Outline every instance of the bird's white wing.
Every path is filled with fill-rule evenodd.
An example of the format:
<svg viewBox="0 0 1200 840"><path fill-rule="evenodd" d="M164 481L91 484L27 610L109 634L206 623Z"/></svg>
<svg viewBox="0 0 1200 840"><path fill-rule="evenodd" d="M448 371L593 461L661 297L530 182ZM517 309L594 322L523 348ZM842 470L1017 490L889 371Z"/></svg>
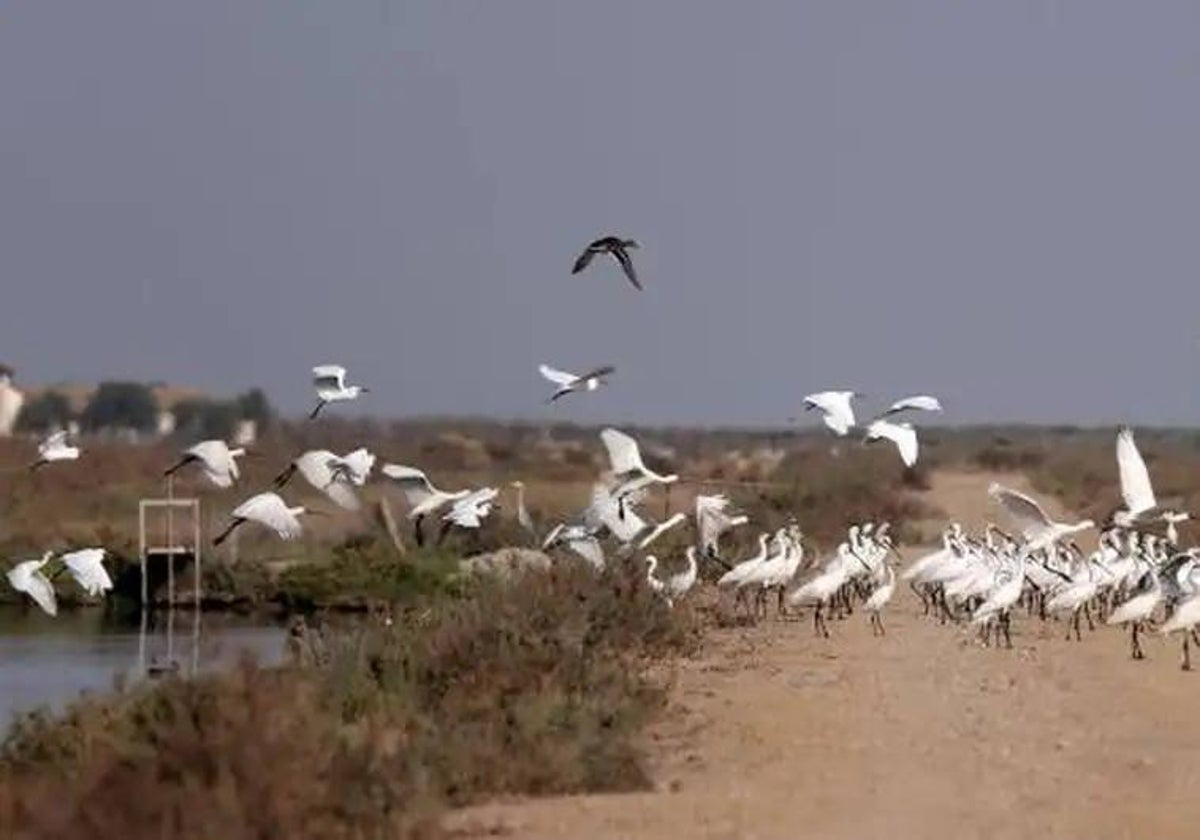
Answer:
<svg viewBox="0 0 1200 840"><path fill-rule="evenodd" d="M907 467L911 467L916 463L918 455L918 441L915 429L910 424L899 424L883 420L876 420L869 425L867 435L868 439L884 438L893 442L899 451L902 460Z"/></svg>
<svg viewBox="0 0 1200 840"><path fill-rule="evenodd" d="M322 492L337 505L346 510L355 511L360 509L361 504L351 485L340 479L334 479L322 488Z"/></svg>
<svg viewBox="0 0 1200 840"><path fill-rule="evenodd" d="M113 588L112 580L102 564L106 551L101 548L91 548L72 552L62 555L61 559L72 576L89 595L98 596Z"/></svg>
<svg viewBox="0 0 1200 840"><path fill-rule="evenodd" d="M346 372L344 365L317 365L312 369L313 375L313 385L318 388L343 389Z"/></svg>
<svg viewBox="0 0 1200 840"><path fill-rule="evenodd" d="M351 481L358 486L363 486L368 479L377 457L365 448L359 448L349 453L341 458L342 463L349 469Z"/></svg>
<svg viewBox="0 0 1200 840"><path fill-rule="evenodd" d="M1123 427L1118 434L1116 444L1116 453L1122 497L1129 512L1135 515L1153 508L1157 505L1146 465L1136 445L1132 431L1129 427Z"/></svg>
<svg viewBox="0 0 1200 840"><path fill-rule="evenodd" d="M415 507L433 495L436 491L426 476L421 470L408 466L392 464L385 464L381 470L384 475L396 481L404 495L410 507Z"/></svg>
<svg viewBox="0 0 1200 840"><path fill-rule="evenodd" d="M33 599L43 611L52 616L57 615L57 605L55 592L51 583L41 571L46 559L26 561L19 564L8 572L8 578L11 585L18 591L23 592Z"/></svg>
<svg viewBox="0 0 1200 840"><path fill-rule="evenodd" d="M556 369L545 364L541 364L538 369L540 374L549 381L561 387L569 385L577 381L578 377L574 374Z"/></svg>
<svg viewBox="0 0 1200 840"><path fill-rule="evenodd" d="M1041 506L1033 499L1026 495L993 482L989 487L989 494L1012 518L1022 530L1026 539L1031 539L1048 527L1051 523Z"/></svg>
<svg viewBox="0 0 1200 840"><path fill-rule="evenodd" d="M278 494L268 491L252 497L241 504L231 514L233 518L254 521L276 532L279 537L286 540L295 539L301 535L302 527L298 519L288 508L286 504Z"/></svg>
<svg viewBox="0 0 1200 840"><path fill-rule="evenodd" d="M48 436L39 444L38 448L39 454L43 454L66 447L68 433L64 429L53 433Z"/></svg>
<svg viewBox="0 0 1200 840"><path fill-rule="evenodd" d="M628 543L647 527L647 523L638 515L630 501L620 504L603 483L597 483L593 488L592 502L584 516L585 522L602 525L608 529L619 542ZM621 514L622 505L624 509L624 517Z"/></svg>
<svg viewBox="0 0 1200 840"><path fill-rule="evenodd" d="M494 488L489 487L474 491L461 499L455 502L443 518L465 528L479 528L483 519L490 511L491 505L499 491Z"/></svg>
<svg viewBox="0 0 1200 840"><path fill-rule="evenodd" d="M943 410L939 400L935 397L927 395L914 395L897 400L879 416L883 417L905 411L914 410L932 412L939 412Z"/></svg>
<svg viewBox="0 0 1200 840"><path fill-rule="evenodd" d="M641 458L637 442L630 436L614 428L606 428L600 432L600 437L608 453L613 473L617 475L621 475L631 472L646 472Z"/></svg>
<svg viewBox="0 0 1200 840"><path fill-rule="evenodd" d="M828 391L806 395L803 400L806 405L819 409L824 416L824 420L827 426L838 435L844 435L855 425L856 421L851 404L854 392L842 391Z"/></svg>
<svg viewBox="0 0 1200 840"><path fill-rule="evenodd" d="M599 542L594 536L580 536L568 540L567 544L570 549L590 563L597 570L603 569L605 562L604 554Z"/></svg>

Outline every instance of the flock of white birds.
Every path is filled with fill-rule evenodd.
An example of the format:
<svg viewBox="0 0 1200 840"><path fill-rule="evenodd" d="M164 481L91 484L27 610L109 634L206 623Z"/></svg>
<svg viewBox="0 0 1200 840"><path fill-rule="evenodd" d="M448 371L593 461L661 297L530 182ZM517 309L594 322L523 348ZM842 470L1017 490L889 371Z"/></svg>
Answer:
<svg viewBox="0 0 1200 840"><path fill-rule="evenodd" d="M1131 430L1121 428L1115 445L1124 507L1101 524L1096 548L1085 554L1072 537L1097 526L1090 520L1065 524L1052 520L1034 498L993 483L989 495L1016 525L1016 536L990 523L977 538L953 522L942 533L940 549L915 561L899 575L940 622L970 622L985 645L1001 639L1011 648L1011 621L1021 609L1032 618L1066 618L1067 635L1081 640L1081 622L1128 625L1132 656L1143 658L1140 636L1161 612L1160 632L1182 635L1182 667L1190 668L1190 641L1200 642L1200 548L1179 549L1177 526L1190 514L1160 508ZM672 605L696 585L700 557L716 560L727 569L716 585L733 596L733 607L756 619L765 615L772 594L780 616L811 606L815 631L828 638L828 616L845 617L860 601L875 634L885 634L882 612L895 594L897 552L885 521L851 525L844 540L828 558L806 557L801 530L795 521L758 537L756 554L732 565L721 558L720 539L729 529L749 523L724 495L696 495L693 517L696 540L684 553L684 568L668 575L648 549L667 532L686 523L689 515L679 512L658 522L642 509L651 487L673 485L680 477L648 469L634 438L610 427L599 434L609 460L582 512L540 534L526 507L523 482L513 481L516 520L544 550L563 549L602 571L611 553L623 559L640 552L648 585ZM278 493L296 474L341 509L359 509L357 490L369 481L377 457L362 447L342 456L321 448L300 454L275 478L274 488L251 496L231 511L227 525L212 541L218 545L240 527L252 522L289 541L302 535L306 507L289 505ZM425 544L424 523L433 517L440 522L439 543L452 528L478 529L497 506L498 487L440 490L420 468L388 463L380 472L404 494L417 545ZM51 615L57 613L53 578L67 571L89 595L100 596L113 588L99 547L60 555L54 573L46 572L55 555L19 563L8 572L9 583ZM920 394L893 402L866 425L863 440L891 440L906 466L914 466L919 453L914 425L893 419L902 413L942 411L937 398ZM189 447L166 473L167 477L192 464L215 487L230 488L239 480L238 459L246 452L210 439ZM804 397L805 409L819 411L826 427L839 438L857 427L852 391L824 391ZM345 367L325 364L312 369L317 402L311 418L325 406L358 398L368 388L347 384ZM570 393L594 391L614 369L605 366L577 376L542 365L539 372L556 386L552 401ZM32 469L79 458L82 452L59 431L41 443ZM1162 536L1145 529L1154 521L1166 526Z"/></svg>

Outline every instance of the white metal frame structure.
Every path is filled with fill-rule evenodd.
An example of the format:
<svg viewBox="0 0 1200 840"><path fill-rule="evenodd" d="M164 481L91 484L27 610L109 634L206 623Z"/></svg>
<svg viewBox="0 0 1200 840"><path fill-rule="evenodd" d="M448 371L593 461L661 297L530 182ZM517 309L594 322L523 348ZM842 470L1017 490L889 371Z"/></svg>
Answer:
<svg viewBox="0 0 1200 840"><path fill-rule="evenodd" d="M147 567L150 556L166 555L168 563L168 606L173 607L176 602L174 564L176 555L191 555L193 559L193 607L199 611L201 604L202 544L201 537L201 511L199 499L193 498L174 498L172 480L167 478L167 498L139 500L139 554L141 577L141 601L143 608L147 607L149 600ZM165 544L152 543L147 534L147 521L149 512L164 510L166 515L166 525ZM184 544L184 540L177 540L174 518L178 510L191 511L191 529L183 529L182 537L190 530L191 545Z"/></svg>

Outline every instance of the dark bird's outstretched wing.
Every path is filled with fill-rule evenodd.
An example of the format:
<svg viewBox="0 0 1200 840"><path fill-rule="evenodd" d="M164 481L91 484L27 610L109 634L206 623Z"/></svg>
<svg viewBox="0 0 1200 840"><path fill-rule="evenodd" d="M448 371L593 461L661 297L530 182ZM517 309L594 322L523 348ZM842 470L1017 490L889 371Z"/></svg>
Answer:
<svg viewBox="0 0 1200 840"><path fill-rule="evenodd" d="M635 288L642 291L642 287L637 277L631 258L624 246L618 246L611 249L611 253L620 265L626 276Z"/></svg>
<svg viewBox="0 0 1200 840"><path fill-rule="evenodd" d="M586 248L580 255L575 262L572 270L572 274L576 274L582 271L589 265L597 250L594 243Z"/></svg>

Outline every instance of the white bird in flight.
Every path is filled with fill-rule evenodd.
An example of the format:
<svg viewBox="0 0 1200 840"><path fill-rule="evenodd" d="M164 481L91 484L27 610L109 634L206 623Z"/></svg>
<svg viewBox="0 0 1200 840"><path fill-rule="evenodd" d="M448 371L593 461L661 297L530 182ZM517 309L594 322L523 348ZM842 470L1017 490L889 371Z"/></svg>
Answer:
<svg viewBox="0 0 1200 840"><path fill-rule="evenodd" d="M637 442L630 436L614 428L605 428L600 433L600 437L607 451L611 466L612 486L611 493L618 500L652 483L670 484L678 481L678 476L673 474L665 475L657 473L647 468L642 459Z"/></svg>
<svg viewBox="0 0 1200 840"><path fill-rule="evenodd" d="M699 536L699 546L704 555L715 558L719 556L719 540L722 534L734 527L745 524L749 521L748 516L742 514L734 515L728 512L730 501L725 495L697 495L695 501L696 526Z"/></svg>
<svg viewBox="0 0 1200 840"><path fill-rule="evenodd" d="M48 562L54 553L46 552L40 560L31 560L20 562L7 572L8 580L13 589L27 595L48 615L53 616L57 615L57 603L54 588L49 578L41 570Z"/></svg>
<svg viewBox="0 0 1200 840"><path fill-rule="evenodd" d="M877 416L881 418L909 411L941 412L943 408L939 400L935 397L927 395L915 395L899 399Z"/></svg>
<svg viewBox="0 0 1200 840"><path fill-rule="evenodd" d="M313 420L326 404L353 400L358 398L360 394L369 392L369 388L361 385L345 385L346 369L342 365L328 364L316 366L312 369L313 375L313 383L318 401L309 416Z"/></svg>
<svg viewBox="0 0 1200 840"><path fill-rule="evenodd" d="M434 487L424 472L416 468L404 465L392 464L385 464L381 471L385 476L395 481L404 495L409 508L408 518L414 521L414 535L418 545L424 545L422 523L425 516L434 513L446 505L464 498L472 492L467 489L452 492L442 491Z"/></svg>
<svg viewBox="0 0 1200 840"><path fill-rule="evenodd" d="M252 496L237 507L230 513L231 523L213 541L213 545L219 545L225 541L235 529L247 522L254 522L272 530L282 539L291 540L300 536L303 530L299 519L299 515L316 512L307 510L303 506L289 507L278 494L268 491Z"/></svg>
<svg viewBox="0 0 1200 840"><path fill-rule="evenodd" d="M68 431L60 430L49 434L38 446L38 459L30 465L30 469L34 470L53 462L79 459L81 452L80 447L68 445Z"/></svg>
<svg viewBox="0 0 1200 840"><path fill-rule="evenodd" d="M498 490L493 487L486 487L471 492L452 504L450 509L443 518L447 522L464 528L477 529L481 526L483 519L489 515L498 495Z"/></svg>
<svg viewBox="0 0 1200 840"><path fill-rule="evenodd" d="M298 471L310 485L325 495L341 508L348 510L358 510L361 504L352 487L353 468L341 458L328 450L310 450L303 453L291 462L274 480L274 487L277 491L285 486Z"/></svg>
<svg viewBox="0 0 1200 840"><path fill-rule="evenodd" d="M1168 535L1174 544L1178 537L1176 523L1190 519L1190 514L1184 512L1160 511L1146 464L1136 444L1131 427L1122 426L1117 435L1116 448L1120 487L1124 508L1112 514L1112 523L1124 527L1132 527L1137 523L1151 518L1151 514L1157 513L1156 518L1168 524Z"/></svg>
<svg viewBox="0 0 1200 840"><path fill-rule="evenodd" d="M602 366L580 375L556 369L545 364L541 364L538 369L540 374L558 387L554 394L547 401L554 402L564 395L579 391L596 391L601 384L607 384L605 377L615 372L615 368L610 365Z"/></svg>
<svg viewBox="0 0 1200 840"><path fill-rule="evenodd" d="M1094 522L1086 519L1076 523L1061 523L1050 519L1038 502L1024 494L993 482L989 487L989 494L1010 516L1018 525L1026 542L1021 551L1023 556L1037 550L1047 548L1063 538L1094 527Z"/></svg>
<svg viewBox="0 0 1200 840"><path fill-rule="evenodd" d="M100 596L113 589L113 583L103 563L106 553L104 548L87 548L63 554L60 559L65 564L65 568L85 592L94 597Z"/></svg>
<svg viewBox="0 0 1200 840"><path fill-rule="evenodd" d="M236 458L243 456L247 450L243 448L230 449L224 440L207 440L198 443L184 450L179 461L164 472L164 476L171 476L186 465L193 463L200 464L202 472L209 482L220 488L230 488L239 477L239 470Z"/></svg>
<svg viewBox="0 0 1200 840"><path fill-rule="evenodd" d="M815 409L820 410L824 424L838 436L845 436L851 428L855 426L856 421L851 402L858 394L852 391L824 391L807 395L802 399L806 412Z"/></svg>
<svg viewBox="0 0 1200 840"><path fill-rule="evenodd" d="M910 468L914 466L918 457L918 440L915 428L910 423L898 423L880 418L871 422L867 429L865 437L867 441L886 439L895 444L906 467Z"/></svg>

